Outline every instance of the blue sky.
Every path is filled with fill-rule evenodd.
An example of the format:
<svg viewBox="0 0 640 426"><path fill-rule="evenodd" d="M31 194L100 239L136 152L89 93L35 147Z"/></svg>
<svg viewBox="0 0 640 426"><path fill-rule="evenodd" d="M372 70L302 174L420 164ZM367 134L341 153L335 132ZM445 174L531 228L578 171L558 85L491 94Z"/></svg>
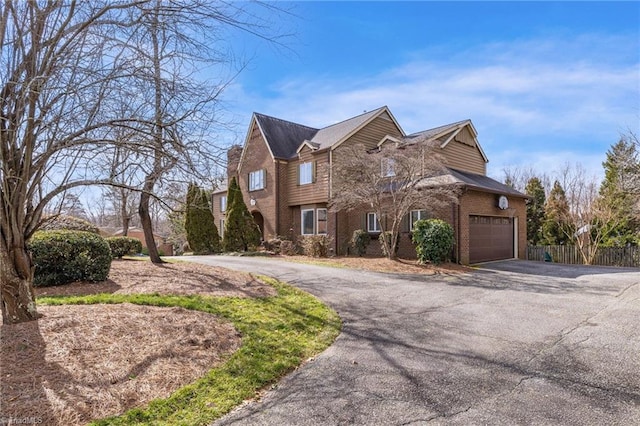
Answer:
<svg viewBox="0 0 640 426"><path fill-rule="evenodd" d="M251 62L227 91L225 97L229 110L240 124L240 140L244 137L252 112L256 111L312 126L322 127L387 104L407 134L469 118L478 130L480 142L489 158L489 175L501 179L504 166L520 166L550 173L566 162L579 162L592 174L601 175L601 164L609 147L628 129L640 133L640 2L301 2L287 4L297 16L288 18L283 28L296 34L286 42L289 49L279 49L246 36L237 37L234 48L239 53L252 56Z"/></svg>

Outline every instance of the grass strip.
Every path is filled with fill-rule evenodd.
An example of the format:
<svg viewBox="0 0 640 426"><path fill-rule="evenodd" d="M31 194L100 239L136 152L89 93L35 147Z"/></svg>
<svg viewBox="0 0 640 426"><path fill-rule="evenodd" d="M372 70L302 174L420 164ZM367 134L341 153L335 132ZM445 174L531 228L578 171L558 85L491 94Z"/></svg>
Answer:
<svg viewBox="0 0 640 426"><path fill-rule="evenodd" d="M245 400L254 397L259 390L273 383L307 359L322 351L332 343L339 333L341 325L340 319L336 313L314 297L293 287L266 277L260 278L277 289L277 296L265 298L216 298L193 296L140 295L128 295L104 294L84 296L57 296L40 298L37 303L49 305L78 304L108 304L129 303L163 307L176 306L217 315L230 321L242 335L242 346L222 365L209 371L205 376L173 393L170 397L152 401L147 407L132 409L122 415L94 421L92 425L129 425L142 424L165 425L206 425L225 414Z"/></svg>

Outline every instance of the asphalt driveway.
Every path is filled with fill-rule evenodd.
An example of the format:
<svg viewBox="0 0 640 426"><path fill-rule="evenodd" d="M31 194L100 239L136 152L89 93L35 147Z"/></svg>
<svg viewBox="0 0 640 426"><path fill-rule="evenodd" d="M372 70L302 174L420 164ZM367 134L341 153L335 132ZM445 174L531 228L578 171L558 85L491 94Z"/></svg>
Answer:
<svg viewBox="0 0 640 426"><path fill-rule="evenodd" d="M486 265L471 274L423 276L374 273L285 262L263 258L211 256L189 258L194 261L273 276L316 295L338 311L345 325L333 347L285 378L260 401L247 404L215 424L270 425L326 425L349 424L374 425L437 424L541 424L618 425L640 424L640 274L639 270L578 267L519 261L498 262Z"/></svg>

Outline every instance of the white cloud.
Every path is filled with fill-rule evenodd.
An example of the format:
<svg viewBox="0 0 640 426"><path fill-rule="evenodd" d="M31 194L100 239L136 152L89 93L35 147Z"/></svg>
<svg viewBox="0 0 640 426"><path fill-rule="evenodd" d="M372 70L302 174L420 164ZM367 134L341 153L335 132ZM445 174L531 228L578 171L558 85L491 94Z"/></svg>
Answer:
<svg viewBox="0 0 640 426"><path fill-rule="evenodd" d="M334 79L330 76L288 78L270 88L276 97L265 99L251 98L247 103L248 110L261 110L268 114L314 126L324 126L383 105L388 105L406 132L413 132L471 117L479 132L479 138L494 166L523 163L547 170L567 160L583 162L585 166L597 173L608 146L616 141L619 132L629 128L640 131L640 81L637 42L634 37L585 35L568 40L540 39L491 44L447 58L434 58L429 51L414 53L411 61L367 77L355 76L348 79Z"/></svg>

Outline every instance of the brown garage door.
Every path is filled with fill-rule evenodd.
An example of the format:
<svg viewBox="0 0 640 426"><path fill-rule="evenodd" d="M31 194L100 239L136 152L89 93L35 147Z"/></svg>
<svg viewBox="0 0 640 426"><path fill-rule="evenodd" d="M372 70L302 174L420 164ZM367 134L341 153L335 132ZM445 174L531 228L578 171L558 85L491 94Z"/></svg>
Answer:
<svg viewBox="0 0 640 426"><path fill-rule="evenodd" d="M475 263L494 260L506 259L514 257L514 231L513 218L478 216L470 216L469 237L470 263Z"/></svg>

